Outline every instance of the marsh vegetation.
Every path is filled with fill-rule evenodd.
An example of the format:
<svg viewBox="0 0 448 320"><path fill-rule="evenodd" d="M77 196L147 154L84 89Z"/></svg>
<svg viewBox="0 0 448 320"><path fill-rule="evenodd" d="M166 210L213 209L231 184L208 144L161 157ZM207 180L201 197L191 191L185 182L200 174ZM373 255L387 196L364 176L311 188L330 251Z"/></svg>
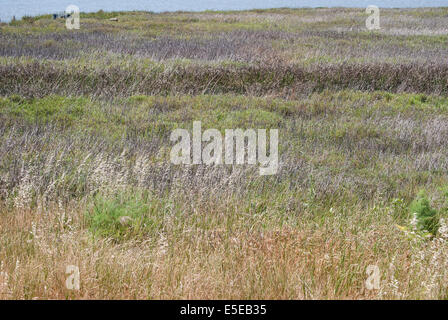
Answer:
<svg viewBox="0 0 448 320"><path fill-rule="evenodd" d="M381 31L367 32L363 9L316 9L278 9L235 12L168 13L126 12L81 14L81 30L65 30L64 22L47 16L27 18L0 26L0 298L201 299L364 299L379 298L406 299L447 298L448 262L448 233L443 219L447 216L448 158L448 8L381 10ZM279 167L277 175L259 176L257 166L171 165L169 157L171 131L177 128L191 128L193 121L202 121L203 128L279 128ZM79 292L65 288L66 265L79 265L82 278ZM381 273L380 290L366 290L367 266L377 265ZM412 221L415 212L420 219L415 230Z"/></svg>

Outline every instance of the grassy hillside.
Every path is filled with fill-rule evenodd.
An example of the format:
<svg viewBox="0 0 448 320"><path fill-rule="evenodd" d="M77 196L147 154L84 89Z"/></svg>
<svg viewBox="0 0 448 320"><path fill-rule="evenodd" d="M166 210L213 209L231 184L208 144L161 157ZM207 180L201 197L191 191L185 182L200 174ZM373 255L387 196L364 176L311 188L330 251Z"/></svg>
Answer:
<svg viewBox="0 0 448 320"><path fill-rule="evenodd" d="M0 25L0 298L201 299L405 299L448 298L448 230L443 218L448 217L448 8L381 10L381 31L366 31L366 14L361 9L277 9L236 12L166 13L126 12L81 14L81 30L65 30L65 21L42 16ZM191 129L193 121L202 121L203 129L252 128L279 129L279 169L276 175L260 177L257 166L174 165L170 163L170 132L177 128ZM81 275L80 291L66 289L66 265L78 265ZM368 265L377 265L380 271L380 289L366 289Z"/></svg>

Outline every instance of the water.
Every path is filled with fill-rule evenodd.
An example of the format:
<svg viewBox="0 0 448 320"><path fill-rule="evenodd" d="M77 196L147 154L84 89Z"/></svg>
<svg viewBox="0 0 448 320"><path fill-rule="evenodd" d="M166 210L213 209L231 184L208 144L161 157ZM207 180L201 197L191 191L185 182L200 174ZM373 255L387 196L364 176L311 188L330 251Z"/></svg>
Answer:
<svg viewBox="0 0 448 320"><path fill-rule="evenodd" d="M19 18L25 15L34 15L65 11L66 7L71 4L78 6L82 12L94 12L101 9L105 11L114 11L141 10L157 12L182 10L187 11L218 10L241 10L245 9L287 7L295 8L306 7L366 7L369 5L375 5L385 8L395 7L399 8L408 7L435 7L448 6L448 0L127 0L39 0L0 0L0 19L4 22L10 21L13 16Z"/></svg>

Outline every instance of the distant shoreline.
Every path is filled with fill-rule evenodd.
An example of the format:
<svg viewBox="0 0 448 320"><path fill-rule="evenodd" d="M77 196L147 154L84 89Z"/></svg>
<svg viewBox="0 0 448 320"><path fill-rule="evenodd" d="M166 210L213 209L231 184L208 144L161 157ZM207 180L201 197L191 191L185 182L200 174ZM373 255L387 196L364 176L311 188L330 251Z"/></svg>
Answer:
<svg viewBox="0 0 448 320"><path fill-rule="evenodd" d="M222 13L237 12L264 11L284 9L298 10L307 9L328 9L330 8L361 9L365 6L312 6L290 7L284 7L259 8L245 9L240 9L222 10L218 9L192 10L164 10L160 11L144 10L103 10L105 9L95 10L81 11L81 14L86 14L97 13L101 11L108 13L131 13L129 12L144 13L162 14L173 13L194 13L211 12ZM0 23L10 23L15 17L15 21L19 21L26 17L35 19L50 16L56 13L61 13L65 10L55 10L51 12L31 14L26 13L14 15L11 15L7 18L0 16ZM447 6L435 6L413 7L380 7L388 10L419 9L439 9L448 8L448 4Z"/></svg>

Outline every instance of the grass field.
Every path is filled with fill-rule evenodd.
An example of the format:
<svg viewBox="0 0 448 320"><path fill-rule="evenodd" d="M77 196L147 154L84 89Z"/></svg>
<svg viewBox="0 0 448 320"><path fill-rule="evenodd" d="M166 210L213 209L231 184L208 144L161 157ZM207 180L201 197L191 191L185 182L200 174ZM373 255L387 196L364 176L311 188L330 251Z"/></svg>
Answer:
<svg viewBox="0 0 448 320"><path fill-rule="evenodd" d="M81 14L81 29L67 30L63 19L54 20L49 16L29 17L0 26L0 299L448 299L448 189L448 9L381 9L381 31L366 30L364 9L279 9L232 12L169 13L127 12ZM177 128L191 129L193 121L201 121L204 129L251 128L279 129L279 168L276 175L260 176L256 165L174 165L170 163L171 131ZM80 290L68 290L66 269L70 264L80 268ZM379 268L379 288L368 289L369 265Z"/></svg>

